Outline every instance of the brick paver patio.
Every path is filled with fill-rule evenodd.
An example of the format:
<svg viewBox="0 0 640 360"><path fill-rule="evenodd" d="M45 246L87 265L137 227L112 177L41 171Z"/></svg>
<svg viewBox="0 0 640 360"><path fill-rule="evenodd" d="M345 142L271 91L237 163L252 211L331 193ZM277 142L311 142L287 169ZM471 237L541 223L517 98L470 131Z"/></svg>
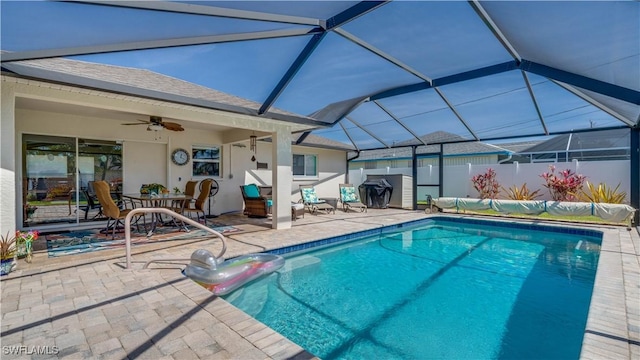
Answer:
<svg viewBox="0 0 640 360"><path fill-rule="evenodd" d="M1 339L3 359L31 358L106 359L306 359L315 357L290 341L183 276L180 271L184 265L180 263L153 264L151 269L142 269L142 264L150 259L173 258L188 258L195 249L205 248L217 253L220 245L218 240L207 239L195 242L153 244L134 247L134 265L132 270L124 270L124 249L107 250L85 254L48 258L45 252L36 253L31 265L19 259L18 268L0 281L1 297ZM640 270L639 259L640 239L637 232L618 227L599 227L605 234L585 338L581 357L585 359L640 359ZM271 230L269 219L251 219L236 215L222 216L214 221L241 228L242 232L229 234L226 257L267 250L362 230L428 217L422 212L388 209L370 209L368 213L342 213L315 216L307 214L287 230Z"/></svg>

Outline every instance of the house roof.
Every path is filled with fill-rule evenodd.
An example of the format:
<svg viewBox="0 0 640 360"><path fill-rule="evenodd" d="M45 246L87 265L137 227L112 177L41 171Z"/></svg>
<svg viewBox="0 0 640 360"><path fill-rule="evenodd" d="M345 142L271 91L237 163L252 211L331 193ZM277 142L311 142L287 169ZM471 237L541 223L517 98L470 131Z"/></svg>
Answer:
<svg viewBox="0 0 640 360"><path fill-rule="evenodd" d="M294 144L301 146L307 146L339 150L346 150L344 151L354 150L354 147L350 145L320 136L312 134L307 135L302 142L298 143L296 142L304 133L299 133L294 135Z"/></svg>
<svg viewBox="0 0 640 360"><path fill-rule="evenodd" d="M257 111L259 104L255 102L178 79L143 69L99 64L82 61L59 58L53 58L18 62L22 66L29 67L35 69L43 69L80 77L102 81L106 79L112 83L140 89L157 91L209 101L229 107L253 109ZM341 150L354 150L353 146L316 135L310 134L298 145ZM274 113L290 116L301 116L277 109L272 109ZM298 132L294 137L294 144L304 134Z"/></svg>
<svg viewBox="0 0 640 360"><path fill-rule="evenodd" d="M261 104L243 98L149 70L130 67L116 66L62 58L48 58L35 60L21 61L10 64L7 68L22 74L43 78L52 81L69 82L72 78L75 85L85 87L131 94L149 98L167 97L174 102L201 105L212 108L250 115L256 115ZM272 118L283 120L313 123L313 119L276 108L272 108L270 112Z"/></svg>
<svg viewBox="0 0 640 360"><path fill-rule="evenodd" d="M501 147L481 142L462 142L458 143L455 142L443 144L443 152L444 156L474 156L496 154L504 154L506 155L512 152ZM355 161L387 160L411 158L412 152L410 147L403 147L401 148L395 148L361 151L359 156ZM454 141L460 138L458 135L439 131L419 137L426 142L441 143L441 142ZM417 146L416 151L417 155L438 153L440 150L440 145Z"/></svg>
<svg viewBox="0 0 640 360"><path fill-rule="evenodd" d="M611 148L628 148L630 145L630 135L628 129L613 129L602 131L585 133L563 134L528 148L522 151L531 153L536 152L552 152L572 150L605 150Z"/></svg>
<svg viewBox="0 0 640 360"><path fill-rule="evenodd" d="M507 142L495 144L497 146L510 151L514 153L527 152L529 148L530 148L544 142L544 140L526 140L528 141L514 142Z"/></svg>
<svg viewBox="0 0 640 360"><path fill-rule="evenodd" d="M300 138L305 134L303 133L294 133L293 136L292 145L303 146L318 148L323 148L335 150L349 151L354 150L354 147L349 145L316 135L310 134L306 135L302 141L303 142L298 142ZM261 140L267 142L272 142L272 138L268 137Z"/></svg>

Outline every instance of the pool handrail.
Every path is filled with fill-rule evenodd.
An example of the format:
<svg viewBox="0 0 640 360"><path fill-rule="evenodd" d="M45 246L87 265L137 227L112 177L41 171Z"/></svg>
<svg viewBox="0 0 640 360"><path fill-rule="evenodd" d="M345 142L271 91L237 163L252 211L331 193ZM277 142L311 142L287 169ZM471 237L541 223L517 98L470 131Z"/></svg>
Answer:
<svg viewBox="0 0 640 360"><path fill-rule="evenodd" d="M126 269L130 269L132 260L131 259L131 218L135 215L142 213L146 214L149 213L161 213L175 218L183 222L209 232L221 239L222 245L222 249L216 258L221 260L227 248L225 237L219 232L191 219L166 208L135 208L130 211L125 218L124 224L125 232Z"/></svg>

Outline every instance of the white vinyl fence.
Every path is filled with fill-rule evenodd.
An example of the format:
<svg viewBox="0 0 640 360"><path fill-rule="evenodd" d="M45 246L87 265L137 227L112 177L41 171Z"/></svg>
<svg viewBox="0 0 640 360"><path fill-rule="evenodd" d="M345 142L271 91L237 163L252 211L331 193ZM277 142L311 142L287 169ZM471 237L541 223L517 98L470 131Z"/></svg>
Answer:
<svg viewBox="0 0 640 360"><path fill-rule="evenodd" d="M478 198L479 194L473 187L471 180L473 176L486 173L487 169L492 167L496 172L498 181L502 187L507 188L514 186L521 187L525 182L530 191L541 190L539 200L552 200L548 190L543 185L545 180L539 175L549 171L549 165L555 165L557 174L568 168L578 174L586 176L586 180L595 185L603 183L612 188L620 184L619 190L627 193L626 205L629 203L630 183L630 164L628 160L588 161L579 162L575 160L571 162L549 163L497 164L445 166L444 170L443 191L443 197ZM412 175L411 168L389 168L385 169L361 169L349 171L349 181L357 186L366 180L368 174L397 174ZM429 184L438 184L439 166L418 167L418 185ZM418 187L418 201L424 201L428 193L434 198L438 197L438 187ZM498 198L508 199L507 195L503 190Z"/></svg>

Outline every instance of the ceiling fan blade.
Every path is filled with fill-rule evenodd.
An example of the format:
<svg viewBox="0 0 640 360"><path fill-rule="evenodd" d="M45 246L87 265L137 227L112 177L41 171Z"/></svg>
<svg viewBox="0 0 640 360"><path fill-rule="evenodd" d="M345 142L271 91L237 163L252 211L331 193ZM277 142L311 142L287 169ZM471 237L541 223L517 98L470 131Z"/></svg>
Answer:
<svg viewBox="0 0 640 360"><path fill-rule="evenodd" d="M124 124L120 124L123 125L148 125L148 123L122 123Z"/></svg>
<svg viewBox="0 0 640 360"><path fill-rule="evenodd" d="M172 122L163 122L162 124L166 129L174 131L184 131L184 129L180 124Z"/></svg>

